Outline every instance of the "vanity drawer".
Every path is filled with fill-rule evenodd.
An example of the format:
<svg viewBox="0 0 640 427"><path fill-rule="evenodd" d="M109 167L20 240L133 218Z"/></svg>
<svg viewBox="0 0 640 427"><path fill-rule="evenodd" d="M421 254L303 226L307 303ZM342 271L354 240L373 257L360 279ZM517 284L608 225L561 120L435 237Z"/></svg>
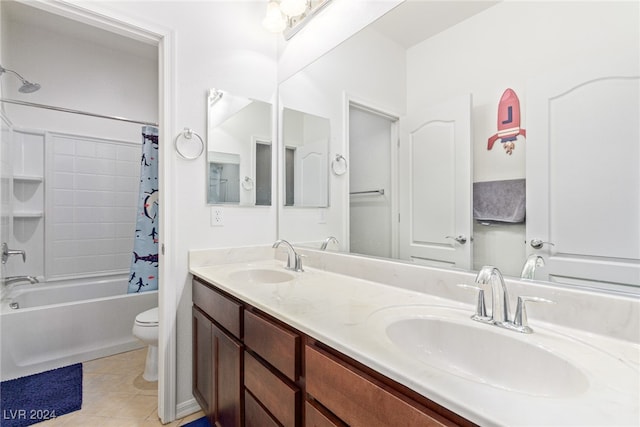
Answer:
<svg viewBox="0 0 640 427"><path fill-rule="evenodd" d="M345 362L336 358L317 348L305 346L305 362L306 392L350 426L354 427L379 426L421 426L428 427L445 425L425 412L431 412L426 408L419 408L417 403L404 396L399 395L374 378L359 372Z"/></svg>
<svg viewBox="0 0 640 427"><path fill-rule="evenodd" d="M273 322L261 316L245 310L244 315L244 339L245 345L293 381L297 381L300 374L300 336L292 331Z"/></svg>
<svg viewBox="0 0 640 427"><path fill-rule="evenodd" d="M335 416L323 413L323 412L311 403L307 401L305 404L305 427L349 427L341 421L336 419Z"/></svg>
<svg viewBox="0 0 640 427"><path fill-rule="evenodd" d="M275 418L285 427L293 427L297 425L296 421L299 410L300 391L296 388L288 384L273 373L252 356L245 352L244 361L245 365L244 378L245 386L255 397L271 414Z"/></svg>
<svg viewBox="0 0 640 427"><path fill-rule="evenodd" d="M245 427L279 427L278 423L271 417L268 413L255 399L246 389L245 391Z"/></svg>
<svg viewBox="0 0 640 427"><path fill-rule="evenodd" d="M239 302L233 300L217 291L210 286L195 279L193 281L193 303L199 307L205 313L237 338L241 337L241 320L243 308Z"/></svg>

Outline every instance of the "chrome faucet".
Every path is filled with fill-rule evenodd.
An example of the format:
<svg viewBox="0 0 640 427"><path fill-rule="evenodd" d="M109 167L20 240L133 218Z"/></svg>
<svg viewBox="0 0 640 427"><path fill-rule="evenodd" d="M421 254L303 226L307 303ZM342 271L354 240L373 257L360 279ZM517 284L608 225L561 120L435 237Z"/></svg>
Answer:
<svg viewBox="0 0 640 427"><path fill-rule="evenodd" d="M333 243L339 244L339 242L336 237L332 236L328 236L323 242L321 246L320 250L326 250L327 247L330 242L335 242Z"/></svg>
<svg viewBox="0 0 640 427"><path fill-rule="evenodd" d="M291 270L298 272L303 272L302 259L303 255L297 254L295 250L291 244L287 240L280 239L275 242L272 246L272 248L278 248L282 243L286 246L288 253L287 263L285 268Z"/></svg>
<svg viewBox="0 0 640 427"><path fill-rule="evenodd" d="M475 280L475 284L490 284L492 293L492 310L490 319L487 323L493 323L500 326L509 321L509 312L508 295L502 274L497 267L491 266L484 266L478 273Z"/></svg>
<svg viewBox="0 0 640 427"><path fill-rule="evenodd" d="M528 257L523 266L521 274L521 278L526 279L535 279L535 272L537 267L544 267L545 265L544 259L541 255L532 254L528 256Z"/></svg>
<svg viewBox="0 0 640 427"><path fill-rule="evenodd" d="M9 276L11 277L6 277L2 279L2 284L4 285L8 285L21 282L28 282L31 284L39 283L39 281L36 277L32 276Z"/></svg>
<svg viewBox="0 0 640 427"><path fill-rule="evenodd" d="M26 263L26 252L23 250L17 250L9 249L7 243L3 242L1 246L1 260L2 264L6 264L7 260L8 260L9 256L16 255L21 255L24 263L25 261Z"/></svg>

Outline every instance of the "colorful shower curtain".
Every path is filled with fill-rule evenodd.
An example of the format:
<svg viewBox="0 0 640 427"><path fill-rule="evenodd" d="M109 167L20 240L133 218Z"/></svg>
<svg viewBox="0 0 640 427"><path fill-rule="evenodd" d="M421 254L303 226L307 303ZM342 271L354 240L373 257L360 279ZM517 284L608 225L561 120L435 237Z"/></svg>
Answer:
<svg viewBox="0 0 640 427"><path fill-rule="evenodd" d="M141 175L139 189L137 216L134 243L129 280L128 293L135 293L158 290L158 236L159 230L158 215L159 211L158 188L158 128L151 126L143 126L142 131Z"/></svg>

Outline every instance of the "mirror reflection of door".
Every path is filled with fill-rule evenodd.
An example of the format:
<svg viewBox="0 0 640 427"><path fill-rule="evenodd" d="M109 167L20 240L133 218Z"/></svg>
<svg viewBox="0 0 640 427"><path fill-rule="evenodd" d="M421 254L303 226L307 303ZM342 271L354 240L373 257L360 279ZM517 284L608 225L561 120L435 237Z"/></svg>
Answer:
<svg viewBox="0 0 640 427"><path fill-rule="evenodd" d="M535 274L537 279L602 287L612 287L616 285L640 285L640 173L639 169L640 141L640 77L633 59L621 58L620 63L594 63L587 67L561 72L531 81L527 105L528 135L526 147L527 163L527 249L529 254L543 257L546 266Z"/></svg>
<svg viewBox="0 0 640 427"><path fill-rule="evenodd" d="M294 197L295 193L295 180L294 178L295 174L294 167L295 163L296 151L295 147L286 147L285 150L285 206L293 206L295 201Z"/></svg>
<svg viewBox="0 0 640 427"><path fill-rule="evenodd" d="M383 257L397 257L397 220L394 189L396 169L395 164L397 144L397 118L366 108L350 102L349 114L349 248L351 252L367 255Z"/></svg>
<svg viewBox="0 0 640 427"><path fill-rule="evenodd" d="M426 265L467 269L471 268L472 260L471 228L472 224L471 195L472 188L471 171L472 146L471 141L471 96L467 95L418 111L411 112L404 122L400 155L400 258Z"/></svg>
<svg viewBox="0 0 640 427"><path fill-rule="evenodd" d="M256 140L254 149L255 161L255 205L266 206L271 206L272 190L272 145L270 141L266 141Z"/></svg>
<svg viewBox="0 0 640 427"><path fill-rule="evenodd" d="M329 119L289 108L283 108L283 137L285 149L284 156L285 206L306 207L328 207L328 152L330 133L330 124Z"/></svg>

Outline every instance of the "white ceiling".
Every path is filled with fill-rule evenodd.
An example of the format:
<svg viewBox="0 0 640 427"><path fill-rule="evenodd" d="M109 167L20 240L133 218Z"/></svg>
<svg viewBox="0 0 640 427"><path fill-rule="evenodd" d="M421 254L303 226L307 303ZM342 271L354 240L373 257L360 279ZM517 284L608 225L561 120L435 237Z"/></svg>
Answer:
<svg viewBox="0 0 640 427"><path fill-rule="evenodd" d="M453 26L478 13L500 2L498 1L465 1L451 0L445 1L423 0L407 0L373 23L371 27L402 46L406 49L448 28Z"/></svg>

